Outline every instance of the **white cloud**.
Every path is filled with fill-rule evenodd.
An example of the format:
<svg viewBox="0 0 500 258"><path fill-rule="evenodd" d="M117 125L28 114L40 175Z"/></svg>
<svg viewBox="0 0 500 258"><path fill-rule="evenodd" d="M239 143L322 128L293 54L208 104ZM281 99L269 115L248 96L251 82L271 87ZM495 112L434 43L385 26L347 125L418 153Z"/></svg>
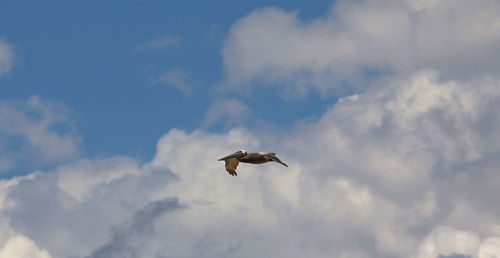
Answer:
<svg viewBox="0 0 500 258"><path fill-rule="evenodd" d="M441 255L443 256L460 255L465 255L473 257L477 257L480 240L478 235L472 232L457 230L451 227L445 227L447 226L434 229L432 233L427 236L420 245L416 257L423 258L437 257Z"/></svg>
<svg viewBox="0 0 500 258"><path fill-rule="evenodd" d="M500 238L498 237L494 237L486 239L482 244L481 244L479 252L479 258L489 258L500 257Z"/></svg>
<svg viewBox="0 0 500 258"><path fill-rule="evenodd" d="M105 160L95 160L91 161L87 160L81 160L70 166L62 166L56 171L61 174L58 178L58 186L62 191L70 196L76 201L81 202L90 197L91 194L94 187L103 184L108 184L127 175L138 175L140 170L134 159L123 157L113 157Z"/></svg>
<svg viewBox="0 0 500 258"><path fill-rule="evenodd" d="M435 176L446 176L447 171L453 166L476 161L497 148L498 136L491 135L484 139L485 134L497 126L493 120L484 125L481 117L496 116L492 113L497 107L496 99L500 94L498 81L487 79L461 83L452 81L440 82L433 73L424 72L405 80L397 79L391 82L384 81L355 98L343 100L328 111L315 126L310 129L309 135L292 136L294 146L302 146L312 143L315 149L331 156L330 160L321 159L313 152L302 158L314 160L321 167L327 167L329 162L336 161L337 174L359 177L363 181L382 184L393 190L410 191L409 187L417 187L428 184ZM359 156L363 157L363 162L358 162ZM442 166L440 170L436 171L437 166ZM344 166L349 167L344 171Z"/></svg>
<svg viewBox="0 0 500 258"><path fill-rule="evenodd" d="M455 228L448 226L438 226L427 236L423 239L418 248L417 254L414 257L428 258L433 257L450 257L454 255L461 255L467 257L492 258L500 256L500 238L496 237L485 238L482 242L477 234L470 231L458 230Z"/></svg>
<svg viewBox="0 0 500 258"><path fill-rule="evenodd" d="M3 139L0 143L0 171L7 171L19 165L33 164L37 165L58 162L74 158L78 156L81 150L80 141L80 137L74 125L74 121L70 119L70 112L64 105L42 100L39 96L34 96L24 102L18 101L4 101L0 102L0 139Z"/></svg>
<svg viewBox="0 0 500 258"><path fill-rule="evenodd" d="M4 247L0 249L0 258L51 258L50 254L46 250L42 250L36 246L36 245L33 241L26 237L21 235L18 235L11 238Z"/></svg>
<svg viewBox="0 0 500 258"><path fill-rule="evenodd" d="M254 12L234 26L224 52L230 82L260 79L270 82L288 82L290 78L303 79L292 83L292 90L314 87L327 91L343 77L354 75L364 66L389 69L395 74L370 82L370 87L355 95L344 97L326 111L319 120L285 131L253 132L242 127L233 128L228 133L214 134L199 130L189 132L173 129L158 140L155 158L143 165L131 157L70 160L53 171L0 181L0 246L8 251L21 235L27 250L57 257L80 257L121 256L124 252L140 257L420 257L455 256L488 257L498 254L500 230L499 186L500 146L500 80L493 70L495 35L486 33L495 31L497 3L488 1L469 2L425 1L390 2L386 0L339 2L331 15L306 23L299 21L295 15L275 9L265 9ZM0 128L9 136L25 128L39 128L33 135L51 135L51 120L69 123L66 114L55 120L51 114L60 112L35 113L45 119L37 120L5 103L2 110L6 114L17 114ZM228 176L223 163L215 160L226 154L243 148L252 151L276 151L289 168L273 163L259 165L239 164L237 177ZM206 120L209 125L247 110L245 105L233 98L213 104L214 110L237 109L230 112L208 111ZM478 46L485 46L476 58L471 52ZM408 26L416 37L408 41L406 33ZM478 59L485 60L485 68L473 66ZM59 110L46 102L39 109ZM412 71L429 65L436 70ZM454 37L456 41L447 48L445 43ZM460 23L466 34L456 32ZM303 83L308 77L314 82L309 85ZM464 16L465 8L470 8L470 15ZM445 60L454 56L454 65ZM485 17L475 16L484 9ZM338 45L329 52L332 41Z"/></svg>
<svg viewBox="0 0 500 258"><path fill-rule="evenodd" d="M288 12L275 8L265 8L256 10L233 25L223 48L224 67L227 75L221 85L239 92L248 87L248 83L257 81L261 84L281 85L289 94L302 94L311 88L325 94L343 93L347 81L350 87L364 88L371 77L376 77L381 74L406 73L424 68L437 70L446 78L463 78L499 72L500 47L500 5L495 0L467 1L434 1L412 0L404 1L382 0L372 1L337 1L332 10L324 16L307 22L301 21L295 12Z"/></svg>
<svg viewBox="0 0 500 258"><path fill-rule="evenodd" d="M143 251L138 247L147 244L149 237L154 236L154 224L155 220L163 215L167 212L175 211L183 208L175 198L168 198L168 199L151 202L145 207L136 212L129 222L124 225L112 228L112 238L110 242L93 251L89 257L93 258L134 257L153 257L154 254L157 258L159 253L150 254L147 250Z"/></svg>
<svg viewBox="0 0 500 258"><path fill-rule="evenodd" d="M329 109L318 122L280 134L260 132L256 134L243 128L232 129L226 134L212 134L201 131L189 133L173 129L159 140L155 157L152 161L141 166L135 160L125 157L76 161L61 167L50 173L34 175L10 184L2 192L2 219L9 221L7 237L22 234L54 257L116 255L126 251L140 257L221 257L225 256L250 257L261 256L284 257L371 257L376 256L415 257L462 255L478 256L494 253L500 212L496 205L498 190L497 160L500 119L495 113L500 102L500 81L488 78L466 82L442 81L434 72L423 72L407 77L398 77L372 87L364 93L343 99ZM240 164L238 177L228 176L223 163L215 161L221 156L242 148L249 150L276 151L288 168L271 163L260 165ZM154 213L143 212L172 197L185 209ZM138 214L146 214L151 223L139 224Z"/></svg>
<svg viewBox="0 0 500 258"><path fill-rule="evenodd" d="M175 67L165 72L156 78L151 80L155 81L153 82L158 82L177 89L185 93L186 94L190 94L192 90L191 86L188 82L188 73L184 70L178 67Z"/></svg>
<svg viewBox="0 0 500 258"><path fill-rule="evenodd" d="M212 232L210 241L220 244L230 240L223 235L231 235L231 229L214 229L221 226L213 220L233 225L242 218L249 227L237 226L243 240L225 248L235 247L233 255L246 257L248 250L263 250L263 254L289 257L300 256L326 257L370 254L384 256L409 257L429 231L443 223L470 229L471 234L491 236L497 233L489 230L500 222L490 213L498 214L493 196L500 194L494 186L500 178L494 173L496 165L488 162L499 150L497 130L500 121L495 112L500 96L499 81L487 78L465 82L443 81L433 72L422 72L414 75L381 82L362 94L344 99L329 109L317 123L280 135L257 135L243 129L234 129L226 135L212 135L200 132L189 134L174 129L158 142L158 153L151 166L168 169L179 175L181 183L172 185L170 193L179 197L182 202L192 204L190 208L197 210L195 214L185 212L186 223L195 221L197 230ZM222 165L212 161L221 155L243 147L252 150L264 150L283 151L281 158L291 166L288 170L268 164L261 166L239 165L239 179L234 180L226 176ZM288 246L290 253L274 254L276 250L252 239L253 235L266 235L264 241L275 244L294 243ZM457 244L439 253L450 256L453 252L477 255L479 249L462 248ZM475 213L456 210L453 206L461 203L471 205ZM213 256L222 255L223 245L218 249L206 248ZM469 165L492 173L464 170ZM484 187L483 192L477 192L472 179ZM188 255L192 246L188 245L179 255ZM205 220L215 223L214 227L204 224ZM277 227L283 235L272 233ZM183 241L190 242L188 237Z"/></svg>
<svg viewBox="0 0 500 258"><path fill-rule="evenodd" d="M11 183L5 190L0 192L5 200L0 212L8 222L0 231L7 231L0 235L10 240L14 235L21 234L33 240L36 244L49 252L54 257L83 257L91 255L93 251L113 242L114 228L127 225L129 220L141 222L141 214L140 210L152 206L154 209L156 201L161 203L169 197L165 195L163 189L176 180L176 176L168 171L156 169L134 167L134 162L129 158L113 157L108 159L86 160L67 165L51 173L37 173L20 180L16 178L2 181L3 185L15 179L15 184Z"/></svg>
<svg viewBox="0 0 500 258"><path fill-rule="evenodd" d="M11 70L13 59L14 61L15 56L11 47L4 38L0 38L0 77L5 74L7 73Z"/></svg>

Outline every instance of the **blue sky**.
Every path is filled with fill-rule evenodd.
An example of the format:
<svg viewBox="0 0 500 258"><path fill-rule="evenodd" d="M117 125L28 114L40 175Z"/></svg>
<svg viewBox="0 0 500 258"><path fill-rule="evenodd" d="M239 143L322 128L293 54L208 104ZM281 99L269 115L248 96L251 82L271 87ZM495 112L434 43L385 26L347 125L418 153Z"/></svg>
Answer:
<svg viewBox="0 0 500 258"><path fill-rule="evenodd" d="M107 1L51 2L5 1L0 4L0 258L243 257L338 257L345 258L398 257L423 258L448 257L500 258L500 161L500 2L496 0L388 0L284 1L176 1ZM236 176L229 175L219 158L239 150L274 152L288 167L272 162L258 165L239 163Z"/></svg>
<svg viewBox="0 0 500 258"><path fill-rule="evenodd" d="M78 130L84 139L84 146L88 155L126 154L151 159L157 139L171 128L194 130L202 123L207 109L212 102L221 96L230 96L235 94L214 91L214 86L223 76L221 50L229 29L236 20L258 8L266 6L277 6L286 10L297 11L302 18L307 19L323 14L332 3L328 1L314 1L306 4L300 1L254 1L237 3L233 1L202 2L198 1L137 1L124 4L119 1L90 1L71 3L63 1L48 3L31 2L28 9L25 2L9 1L1 5L0 16L2 36L11 42L17 57L12 73L2 78L2 100L27 98L33 95L65 104L74 111ZM272 90L263 96L249 95L238 96L260 118L285 127L291 125L295 119L318 115L327 100L318 97L311 101L287 101L280 97L280 91ZM186 75L185 80L193 89L190 95L153 80L169 69L180 68ZM150 42L166 38L176 39L174 44L156 48L145 46ZM223 130L224 126L213 125L210 130ZM266 110L277 110L271 113Z"/></svg>

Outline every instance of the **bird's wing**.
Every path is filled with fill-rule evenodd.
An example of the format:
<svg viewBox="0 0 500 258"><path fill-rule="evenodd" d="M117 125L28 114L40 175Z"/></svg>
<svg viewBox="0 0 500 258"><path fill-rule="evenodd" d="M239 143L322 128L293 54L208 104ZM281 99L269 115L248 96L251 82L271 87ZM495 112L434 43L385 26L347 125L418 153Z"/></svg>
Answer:
<svg viewBox="0 0 500 258"><path fill-rule="evenodd" d="M236 170L237 167L239 163L239 160L235 158L230 158L232 159L225 160L225 166L227 171L228 171L230 175L235 176L237 175Z"/></svg>

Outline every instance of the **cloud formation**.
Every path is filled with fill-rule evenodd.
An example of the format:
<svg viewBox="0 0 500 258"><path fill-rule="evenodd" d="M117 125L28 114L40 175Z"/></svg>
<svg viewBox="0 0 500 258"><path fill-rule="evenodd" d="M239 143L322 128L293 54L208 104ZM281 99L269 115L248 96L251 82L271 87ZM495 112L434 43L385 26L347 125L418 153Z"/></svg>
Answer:
<svg viewBox="0 0 500 258"><path fill-rule="evenodd" d="M157 218L169 211L173 211L183 208L179 204L176 198L167 198L169 199L155 201L147 204L144 208L136 212L130 221L125 225L114 227L112 227L112 238L110 242L92 252L89 258L99 258L142 257L153 257L145 253L139 253L140 247L141 245L145 245L150 237L154 236L154 223ZM155 256L158 257L159 253L155 251Z"/></svg>
<svg viewBox="0 0 500 258"><path fill-rule="evenodd" d="M16 235L23 235L54 257L97 257L101 254L115 255L127 253L140 257L253 257L257 256L300 257L486 257L491 254L498 255L497 243L500 236L500 209L495 205L499 190L498 162L500 117L496 113L500 100L500 79L485 78L465 82L441 80L435 72L423 71L410 76L397 77L380 82L361 94L345 97L332 106L317 122L279 134L252 133L244 128L235 128L224 134L213 134L198 130L191 133L173 129L158 141L156 156L149 162L140 166L134 159L126 157L79 161L61 167L50 173L39 173L20 179L4 180L2 218L8 222L9 233L4 238L3 247ZM252 150L270 150L279 152L280 158L290 165L286 168L270 163L257 166L240 163L238 178L227 176L223 163L215 160L220 156L243 147ZM176 209L180 205L188 205L187 209Z"/></svg>
<svg viewBox="0 0 500 258"><path fill-rule="evenodd" d="M11 238L0 251L0 258L49 258L51 257L46 250L41 250L35 245L33 241L21 235L18 235Z"/></svg>
<svg viewBox="0 0 500 258"><path fill-rule="evenodd" d="M188 132L174 128L159 139L154 158L142 164L132 157L80 158L63 162L55 169L0 181L0 250L9 254L26 250L34 257L164 257L472 257L486 258L500 256L500 209L497 203L500 195L500 114L500 78L497 74L498 36L498 3L494 1L453 1L414 0L402 1L375 0L371 1L339 1L327 16L308 22L301 22L296 15L273 8L259 9L232 26L223 53L227 72L226 83L264 81L269 86L279 83L289 90L307 92L312 88L323 93L339 87L340 80L370 77L369 85L353 95L345 95L330 106L318 120L282 131L253 132L241 126L233 128L226 133L210 133L200 129ZM289 168L269 162L261 165L240 164L238 177L229 177L218 157L242 148L252 151L276 151ZM52 121L68 121L64 115L58 120L41 111L43 123L27 118L29 112L22 112L7 103L0 106L5 114L17 114L1 127L8 137L22 128L35 127L44 134L60 136L49 130ZM225 99L219 109L250 109L234 99ZM208 125L225 117L234 118L235 113L208 112ZM36 106L59 110L35 98Z"/></svg>
<svg viewBox="0 0 500 258"><path fill-rule="evenodd" d="M0 148L0 173L16 167L20 165L38 165L51 164L78 157L81 151L80 137L75 127L74 121L70 117L70 112L63 104L46 101L37 96L32 96L26 102L18 101L0 101Z"/></svg>
<svg viewBox="0 0 500 258"><path fill-rule="evenodd" d="M0 77L5 74L9 72L11 70L13 59L14 61L15 56L11 47L7 42L5 39L0 37Z"/></svg>
<svg viewBox="0 0 500 258"><path fill-rule="evenodd" d="M329 12L323 16L310 21L300 21L296 12L289 12L276 8L264 8L256 10L233 25L222 51L226 76L222 83L223 87L242 90L241 85L256 82L263 84L280 85L291 94L303 94L312 89L323 94L344 94L347 86L363 89L370 78L381 74L408 73L424 68L436 70L445 78L463 78L499 72L500 66L496 60L500 59L500 4L495 0L467 1L439 1L411 0L405 1L379 0L365 1L337 1Z"/></svg>
<svg viewBox="0 0 500 258"><path fill-rule="evenodd" d="M168 171L146 167L140 167L134 159L126 157L111 157L104 159L84 160L68 164L50 173L43 173L37 172L21 178L16 178L9 180L2 180L1 218L6 222L0 233L1 246L5 245L8 240L16 235L22 235L32 240L39 246L49 251L52 257L85 257L100 254L99 248L115 243L113 237L116 228L129 228L129 224L135 225L144 213L152 219L154 214L161 216L163 211L175 207L176 201L163 193L163 189L171 183L177 181L177 177ZM144 229L152 226L144 225Z"/></svg>

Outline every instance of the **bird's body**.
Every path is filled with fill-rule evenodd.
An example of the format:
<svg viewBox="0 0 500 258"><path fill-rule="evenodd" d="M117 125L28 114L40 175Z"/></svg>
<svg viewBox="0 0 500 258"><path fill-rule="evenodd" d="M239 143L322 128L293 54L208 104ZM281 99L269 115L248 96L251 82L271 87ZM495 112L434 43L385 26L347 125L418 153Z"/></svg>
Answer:
<svg viewBox="0 0 500 258"><path fill-rule="evenodd" d="M240 162L256 164L260 164L273 161L277 162L287 167L289 167L285 163L281 162L281 160L275 156L277 153L268 152L264 152L248 153L242 150L217 160L220 161L224 160L226 168L230 175L237 176L236 168Z"/></svg>

